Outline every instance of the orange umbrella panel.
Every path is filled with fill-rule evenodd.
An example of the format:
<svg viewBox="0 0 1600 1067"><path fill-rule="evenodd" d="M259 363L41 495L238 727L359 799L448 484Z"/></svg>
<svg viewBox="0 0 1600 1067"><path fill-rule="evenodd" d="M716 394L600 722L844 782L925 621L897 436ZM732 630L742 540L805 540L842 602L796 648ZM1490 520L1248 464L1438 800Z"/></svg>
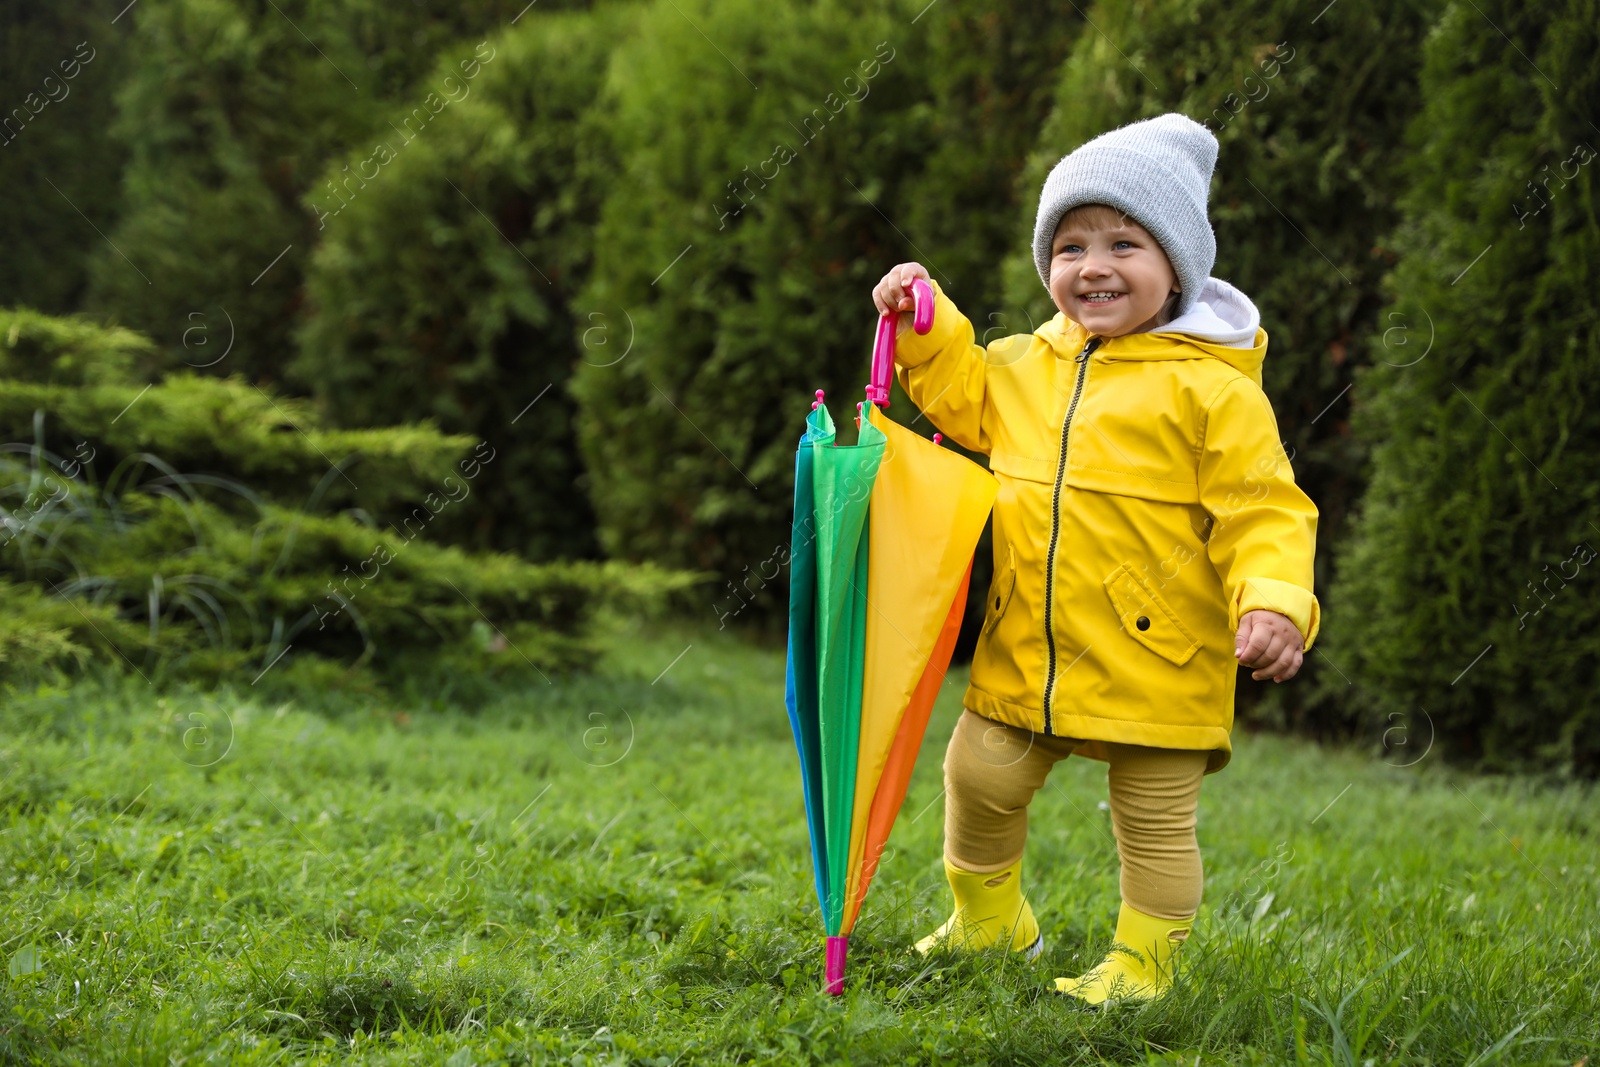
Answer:
<svg viewBox="0 0 1600 1067"><path fill-rule="evenodd" d="M862 688L846 892L850 906L841 930L851 929L882 848L903 800L934 697L941 687L964 609L973 553L999 489L995 478L976 464L890 420L876 405L868 405L868 423L882 433L886 444L869 503L869 541Z"/></svg>

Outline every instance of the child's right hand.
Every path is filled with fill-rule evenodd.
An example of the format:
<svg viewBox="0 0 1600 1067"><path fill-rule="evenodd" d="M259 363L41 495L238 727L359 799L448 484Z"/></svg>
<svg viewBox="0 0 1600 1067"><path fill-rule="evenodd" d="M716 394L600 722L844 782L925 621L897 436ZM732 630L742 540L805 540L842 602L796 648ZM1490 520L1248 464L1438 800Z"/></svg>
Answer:
<svg viewBox="0 0 1600 1067"><path fill-rule="evenodd" d="M873 291L873 301L880 315L896 310L901 312L897 324L897 333L902 332L910 326L914 307L911 286L914 279L920 278L931 284L931 278L927 270L919 263L910 262L897 265L884 275Z"/></svg>

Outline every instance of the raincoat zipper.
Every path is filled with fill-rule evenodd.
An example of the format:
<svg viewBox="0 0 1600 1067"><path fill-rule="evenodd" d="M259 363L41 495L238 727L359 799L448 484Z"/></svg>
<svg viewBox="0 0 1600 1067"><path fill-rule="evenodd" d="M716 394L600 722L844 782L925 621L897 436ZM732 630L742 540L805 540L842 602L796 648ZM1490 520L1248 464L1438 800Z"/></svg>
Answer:
<svg viewBox="0 0 1600 1067"><path fill-rule="evenodd" d="M1048 662L1043 695L1044 734L1052 734L1052 701L1056 669L1057 652L1053 633L1053 599L1055 560L1060 530L1060 500L1067 455L1068 438L1071 422L1082 392L1090 354L1101 344L1101 337L1091 337L1075 360L1079 366L1074 393L1063 421L1060 451L1054 485L1044 604L1044 627L1048 651Z"/></svg>

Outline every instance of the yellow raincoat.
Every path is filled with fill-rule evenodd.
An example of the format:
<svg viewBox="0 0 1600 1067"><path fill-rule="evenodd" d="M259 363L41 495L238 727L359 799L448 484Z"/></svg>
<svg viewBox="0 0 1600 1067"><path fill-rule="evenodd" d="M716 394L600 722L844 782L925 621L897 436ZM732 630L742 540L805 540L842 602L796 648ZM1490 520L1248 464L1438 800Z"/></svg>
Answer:
<svg viewBox="0 0 1600 1067"><path fill-rule="evenodd" d="M1241 614L1263 608L1291 618L1309 650L1320 626L1320 608L1312 587L1317 507L1296 484L1260 375L1268 340L1254 305L1233 286L1212 277L1191 311L1157 331L1097 339L1062 313L1037 331L976 345L972 326L938 286L931 333L902 332L897 339L897 378L909 397L946 436L987 457L1000 486L993 513L994 574L964 702L976 714L1036 732L1085 739L1081 754L1104 760L1103 741L1210 751L1208 774L1227 764L1238 670L1233 643Z"/></svg>

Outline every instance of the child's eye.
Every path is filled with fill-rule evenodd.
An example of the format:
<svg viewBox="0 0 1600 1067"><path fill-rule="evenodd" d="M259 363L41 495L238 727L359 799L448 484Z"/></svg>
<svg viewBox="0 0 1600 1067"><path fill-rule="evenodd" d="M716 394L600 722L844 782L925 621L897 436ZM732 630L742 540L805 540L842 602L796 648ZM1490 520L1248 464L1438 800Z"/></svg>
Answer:
<svg viewBox="0 0 1600 1067"><path fill-rule="evenodd" d="M1063 245L1057 254L1068 254L1080 250L1078 245L1073 244Z"/></svg>
<svg viewBox="0 0 1600 1067"><path fill-rule="evenodd" d="M1125 240L1119 240L1114 242L1113 249L1120 245L1126 245L1133 248L1132 242Z"/></svg>

